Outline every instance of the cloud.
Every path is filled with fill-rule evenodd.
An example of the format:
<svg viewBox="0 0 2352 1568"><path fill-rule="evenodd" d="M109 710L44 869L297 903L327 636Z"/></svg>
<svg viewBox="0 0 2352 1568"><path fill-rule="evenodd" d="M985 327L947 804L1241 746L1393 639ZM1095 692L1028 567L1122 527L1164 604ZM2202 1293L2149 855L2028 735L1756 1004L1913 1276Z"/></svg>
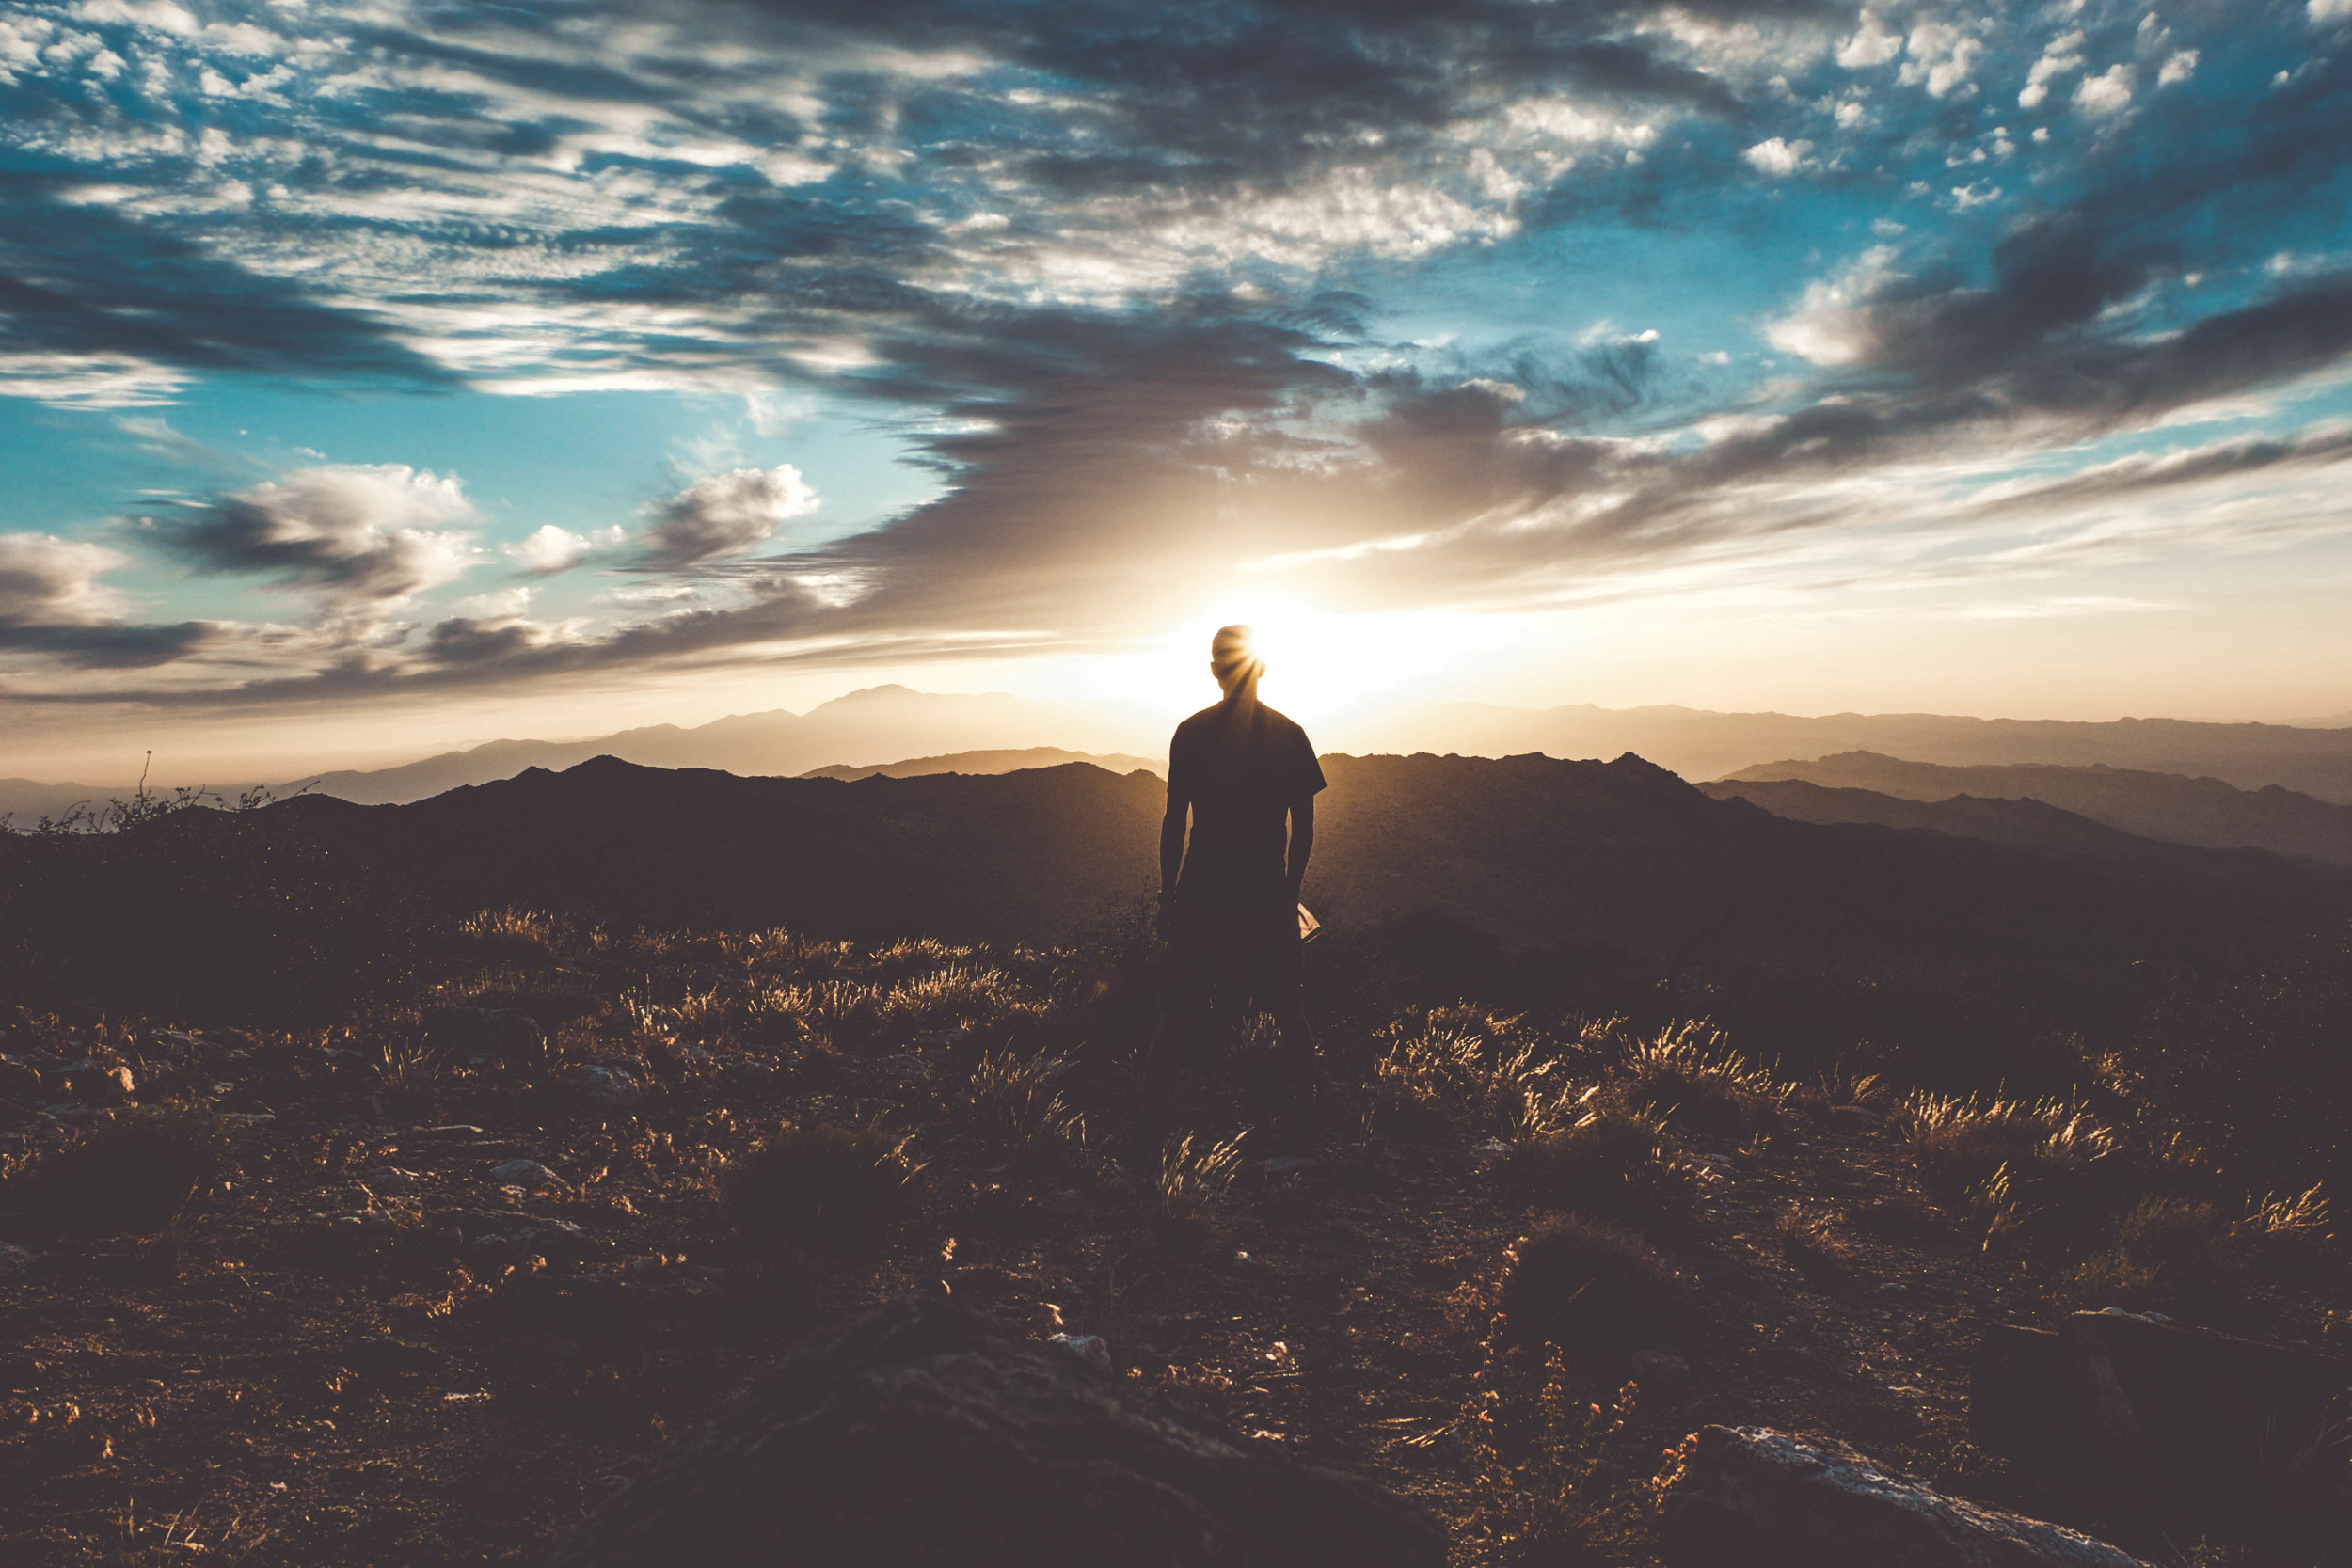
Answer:
<svg viewBox="0 0 2352 1568"><path fill-rule="evenodd" d="M2126 62L2118 62L2104 72L2087 77L2077 84L2073 98L2074 107L2092 118L2110 118L2130 106L2137 78L2134 68Z"/></svg>
<svg viewBox="0 0 2352 1568"><path fill-rule="evenodd" d="M1742 154L1743 159L1758 171L1777 177L1785 177L1808 164L1813 143L1802 138L1792 142L1775 136L1747 148Z"/></svg>
<svg viewBox="0 0 2352 1568"><path fill-rule="evenodd" d="M745 551L768 540L788 519L816 510L819 499L796 467L787 463L770 469L739 468L700 480L662 503L640 541L641 559L645 565L674 570Z"/></svg>
<svg viewBox="0 0 2352 1568"><path fill-rule="evenodd" d="M2082 51L2086 36L2081 30L2071 30L2052 40L2033 64L2017 100L2021 107L2035 108L2046 99L2051 82L2058 76L2078 70L2083 62Z"/></svg>
<svg viewBox="0 0 2352 1568"><path fill-rule="evenodd" d="M528 598L485 594L421 633L393 610L485 559L455 483L400 469L316 469L216 498L156 534L188 562L317 595L327 625L168 701L260 702L871 650L872 657L1112 638L1246 561L1292 562L1331 595L1508 607L1664 563L1738 561L1883 518L1908 483L1960 493L2016 466L2061 473L2090 462L2073 450L2342 365L2346 288L2317 223L2344 181L2352 92L2345 58L2271 19L2228 45L2294 67L2277 92L2237 92L2218 66L2159 96L2223 44L2212 15L2183 10L2112 67L2132 22L2100 12L1697 1L1198 4L590 0L544 29L492 8L273 9L237 42L153 26L111 0L107 17L0 38L14 167L1 184L0 389L83 404L169 402L226 372L402 388L674 389L845 405L899 434L937 494L848 535L805 541L786 531L815 500L797 470L747 468L715 449L631 536L547 525L487 558L528 578L597 561L639 575L580 624L532 622ZM1738 314L1654 315L1636 275L1595 293L1657 339L1479 309L1550 283L1589 234L1641 234L1640 273L1742 277ZM2038 140L1965 103L2017 83ZM2258 264L2280 250L2321 259L2273 279ZM1899 245L1839 249L1876 219ZM1454 343L1426 326L1433 312L1473 318ZM48 52L70 24L91 36L72 59ZM2243 456L2236 479L2304 461ZM196 107L206 70L233 89Z"/></svg>
<svg viewBox="0 0 2352 1568"><path fill-rule="evenodd" d="M515 562L517 572L533 577L551 576L569 569L590 554L617 548L626 539L626 530L619 525L584 534L549 524L542 526L521 540L500 546L501 553Z"/></svg>
<svg viewBox="0 0 2352 1568"><path fill-rule="evenodd" d="M1859 27L1839 48L1836 57L1838 64L1850 70L1859 70L1883 65L1896 58L1902 50L1902 35L1887 31L1873 11L1866 8L1861 14Z"/></svg>
<svg viewBox="0 0 2352 1568"><path fill-rule="evenodd" d="M122 598L98 579L131 562L122 553L86 542L31 533L0 534L0 650L37 651L75 666L108 668L152 666L185 656L207 641L210 629L197 622L169 626L124 625Z"/></svg>
<svg viewBox="0 0 2352 1568"><path fill-rule="evenodd" d="M347 624L355 636L372 632L387 612L413 594L454 581L480 559L469 529L476 515L458 480L399 465L314 467L196 505L164 533L169 547L207 573L257 575L315 593L330 620Z"/></svg>

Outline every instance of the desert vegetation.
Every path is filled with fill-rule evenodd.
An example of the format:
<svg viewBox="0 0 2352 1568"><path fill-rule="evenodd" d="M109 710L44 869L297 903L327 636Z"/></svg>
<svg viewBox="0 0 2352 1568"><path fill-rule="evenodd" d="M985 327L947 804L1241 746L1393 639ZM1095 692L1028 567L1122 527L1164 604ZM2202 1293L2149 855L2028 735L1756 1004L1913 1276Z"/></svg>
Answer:
<svg viewBox="0 0 2352 1568"><path fill-rule="evenodd" d="M1138 915L1049 947L772 929L640 926L537 907L442 911L411 895L387 901L262 855L234 964L199 975L208 947L94 966L29 941L0 1026L0 1323L7 1331L0 1543L24 1562L163 1560L202 1552L252 1562L529 1560L592 1502L802 1331L898 1291L944 1290L1039 1335L1101 1336L1116 1372L1248 1433L1366 1469L1446 1519L1465 1561L1652 1562L1657 1486L1697 1423L1755 1422L1838 1435L1967 1494L2067 1519L2166 1562L2308 1563L2342 1499L2334 1449L2303 1456L2298 1508L2215 1523L2156 1497L2064 1495L1971 1443L1965 1357L1983 1326L2116 1306L2313 1349L2344 1343L2347 1274L2330 1203L2344 1174L2335 1004L2348 993L2343 943L2167 975L2112 1026L1957 1000L1948 975L1721 968L1675 977L1605 952L1508 953L1479 933L1423 919L1334 935L1313 956L1327 1139L1315 1162L1270 1161L1256 1138L1271 1033L1263 1019L1229 1018L1182 1087L1178 1133L1155 1162L1118 1161L1153 1010L1153 936ZM124 857L168 812L102 834L19 840L3 921L55 908L71 854ZM164 906L243 876L228 842L165 853ZM110 941L169 943L160 913ZM90 907L151 885L99 879ZM205 832L260 832L231 813Z"/></svg>

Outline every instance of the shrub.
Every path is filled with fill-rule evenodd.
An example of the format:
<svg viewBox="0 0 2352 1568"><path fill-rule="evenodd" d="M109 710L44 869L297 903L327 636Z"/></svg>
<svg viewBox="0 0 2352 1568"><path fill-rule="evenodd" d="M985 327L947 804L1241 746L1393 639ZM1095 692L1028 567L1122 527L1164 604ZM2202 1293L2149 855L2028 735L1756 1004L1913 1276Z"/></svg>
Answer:
<svg viewBox="0 0 2352 1568"><path fill-rule="evenodd" d="M1728 1139L1777 1126L1787 1091L1725 1046L1724 1035L1707 1023L1691 1021L1633 1046L1626 1061L1626 1079L1619 1092L1627 1104L1646 1110L1699 1136Z"/></svg>
<svg viewBox="0 0 2352 1568"><path fill-rule="evenodd" d="M1642 1445L1628 1429L1638 1389L1627 1383L1607 1405L1583 1400L1572 1391L1565 1357L1555 1349L1525 1388L1517 1386L1490 1360L1482 1368L1463 1424L1471 1474L1472 1528L1493 1561L1561 1563L1653 1560L1652 1502L1643 1476Z"/></svg>
<svg viewBox="0 0 2352 1568"><path fill-rule="evenodd" d="M1514 1147L1504 1175L1544 1206L1576 1210L1621 1223L1649 1226L1680 1214L1691 1197L1692 1176L1669 1152L1663 1123L1621 1107L1600 1104L1569 1126L1521 1140Z"/></svg>
<svg viewBox="0 0 2352 1568"><path fill-rule="evenodd" d="M843 1253L866 1252L878 1245L902 1211L908 1188L923 1168L909 1162L905 1152L912 1136L895 1136L871 1124L855 1129L824 1124L799 1127L787 1125L728 1168L723 1189L739 1236L757 1249L787 1252L818 1247Z"/></svg>
<svg viewBox="0 0 2352 1568"><path fill-rule="evenodd" d="M1553 1123L1563 1113L1570 1091L1558 1053L1515 1016L1495 1017L1458 1004L1392 1026L1385 1033L1390 1046L1374 1067L1373 1101L1375 1111L1416 1132L1425 1133L1438 1117L1470 1131L1508 1137L1523 1136Z"/></svg>
<svg viewBox="0 0 2352 1568"><path fill-rule="evenodd" d="M1154 1195L1153 1230L1163 1244L1178 1251L1201 1247L1215 1232L1216 1221L1242 1167L1244 1133L1196 1149L1195 1135L1190 1133L1164 1150Z"/></svg>
<svg viewBox="0 0 2352 1568"><path fill-rule="evenodd" d="M2120 1148L2116 1135L2079 1103L2062 1101L1990 1100L1918 1094L1904 1103L1895 1117L1906 1133L1906 1156L1930 1196L1944 1206L1963 1208L1987 1223L1990 1234L2002 1235L2028 1228L2079 1234L2093 1230L2104 1209L2106 1177Z"/></svg>
<svg viewBox="0 0 2352 1568"><path fill-rule="evenodd" d="M1047 1154L1083 1146L1086 1133L1084 1118L1070 1109L1056 1085L1071 1066L1066 1057L1040 1052L1025 1058L1009 1049L982 1054L968 1085L968 1112L977 1124L1009 1140L1024 1153Z"/></svg>
<svg viewBox="0 0 2352 1568"><path fill-rule="evenodd" d="M1841 1274L1851 1258L1851 1246L1830 1217L1792 1206L1783 1212L1774 1228L1783 1255L1802 1272L1826 1275Z"/></svg>
<svg viewBox="0 0 2352 1568"><path fill-rule="evenodd" d="M1512 1245L1496 1296L1502 1341L1511 1346L1556 1345L1574 1360L1604 1360L1677 1334L1684 1308L1679 1280L1636 1235L1571 1214L1548 1222Z"/></svg>
<svg viewBox="0 0 2352 1568"><path fill-rule="evenodd" d="M2168 1307L2207 1311L2225 1303L2243 1280L2244 1263L2219 1209L2212 1203L2162 1196L2143 1198L2116 1219L2107 1244L2074 1267L2059 1293L2077 1307Z"/></svg>
<svg viewBox="0 0 2352 1568"><path fill-rule="evenodd" d="M166 1229L198 1198L238 1169L236 1140L231 1124L205 1104L174 1104L135 1108L98 1124L35 1158L1 1189L36 1222L58 1230L104 1235L126 1233L150 1234Z"/></svg>

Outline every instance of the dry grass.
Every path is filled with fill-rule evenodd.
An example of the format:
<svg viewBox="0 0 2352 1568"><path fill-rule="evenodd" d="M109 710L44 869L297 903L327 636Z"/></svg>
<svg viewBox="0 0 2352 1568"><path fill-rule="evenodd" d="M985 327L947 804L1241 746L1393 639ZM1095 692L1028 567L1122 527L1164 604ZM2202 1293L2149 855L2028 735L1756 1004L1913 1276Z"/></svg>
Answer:
<svg viewBox="0 0 2352 1568"><path fill-rule="evenodd" d="M1618 1093L1626 1104L1647 1111L1693 1135L1731 1141L1779 1125L1788 1091L1731 1049L1722 1032L1704 1021L1691 1021L1662 1030L1650 1039L1634 1042L1624 1059Z"/></svg>
<svg viewBox="0 0 2352 1568"><path fill-rule="evenodd" d="M964 1111L977 1124L1010 1141L1018 1151L1034 1157L1084 1148L1086 1139L1085 1119L1070 1108L1057 1086L1073 1066L1066 1056L1041 1052L1024 1056L1009 1048L982 1054L969 1080Z"/></svg>
<svg viewBox="0 0 2352 1568"><path fill-rule="evenodd" d="M1680 1219L1693 1196L1692 1174L1674 1156L1663 1122L1617 1105L1597 1101L1571 1124L1518 1141L1505 1167L1506 1178L1523 1188L1535 1202L1549 1207L1573 1210L1645 1228Z"/></svg>
<svg viewBox="0 0 2352 1568"><path fill-rule="evenodd" d="M1196 1148L1196 1135L1189 1133L1164 1150L1154 1195L1152 1227L1162 1244L1173 1250L1193 1250L1204 1245L1215 1232L1216 1221L1241 1171L1245 1134L1236 1134L1221 1142Z"/></svg>
<svg viewBox="0 0 2352 1568"><path fill-rule="evenodd" d="M1775 1235L1783 1256L1802 1271L1822 1276L1840 1275L1851 1262L1852 1247L1832 1217L1793 1205L1783 1211L1774 1227Z"/></svg>
<svg viewBox="0 0 2352 1568"><path fill-rule="evenodd" d="M1509 1138L1526 1137L1557 1124L1565 1114L1572 1091L1557 1043L1527 1026L1519 1015L1492 1015L1455 1006L1391 1026L1385 1033L1389 1047L1375 1066L1373 1091L1376 1102L1402 1122L1438 1122L1474 1133Z"/></svg>
<svg viewBox="0 0 2352 1568"><path fill-rule="evenodd" d="M2060 1284L2059 1298L2079 1307L2164 1308L2203 1313L2223 1307L2241 1292L2247 1264L2220 1210L2210 1203L2167 1196L2141 1198L2115 1220L2107 1243L2076 1265Z"/></svg>
<svg viewBox="0 0 2352 1568"><path fill-rule="evenodd" d="M2107 1174L2122 1148L2118 1135L2079 1103L2057 1100L1983 1100L1919 1093L1903 1101L1893 1117L1906 1137L1906 1157L1931 1198L1946 1207L1963 1210L1984 1223L1988 1243L2034 1231L2078 1234L2095 1229L2104 1210Z"/></svg>

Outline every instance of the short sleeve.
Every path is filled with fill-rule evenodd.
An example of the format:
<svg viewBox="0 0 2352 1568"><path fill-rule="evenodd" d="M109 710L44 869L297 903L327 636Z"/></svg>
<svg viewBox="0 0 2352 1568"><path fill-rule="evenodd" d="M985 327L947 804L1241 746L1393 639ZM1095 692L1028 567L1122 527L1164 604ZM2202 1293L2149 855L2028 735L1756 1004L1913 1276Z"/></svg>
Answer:
<svg viewBox="0 0 2352 1568"><path fill-rule="evenodd" d="M1294 726L1292 733L1291 756L1286 771L1290 798L1295 800L1311 799L1328 786L1311 743L1303 729Z"/></svg>
<svg viewBox="0 0 2352 1568"><path fill-rule="evenodd" d="M1188 745L1185 729L1180 725L1171 737L1168 774L1168 796L1171 800L1191 799L1196 790L1192 757L1193 748Z"/></svg>

